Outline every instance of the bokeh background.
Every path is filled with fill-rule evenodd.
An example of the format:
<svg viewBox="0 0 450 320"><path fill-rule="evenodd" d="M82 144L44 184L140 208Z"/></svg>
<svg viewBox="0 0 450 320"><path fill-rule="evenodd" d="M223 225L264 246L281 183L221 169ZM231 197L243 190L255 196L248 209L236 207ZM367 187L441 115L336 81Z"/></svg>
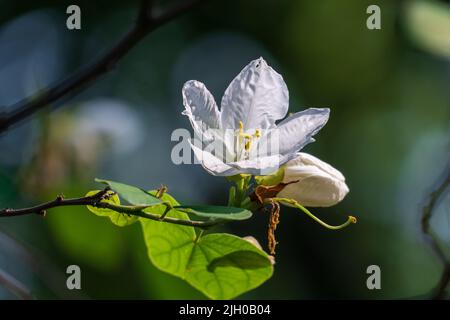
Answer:
<svg viewBox="0 0 450 320"><path fill-rule="evenodd" d="M279 243L274 276L265 284L240 298L306 299L321 298L356 298L379 299L426 297L439 279L442 267L425 245L420 233L420 212L432 187L447 167L450 157L450 8L448 1L270 0L229 1L211 0L151 34L128 54L113 71L81 94L56 108L51 106L0 136L0 207L20 207L51 199L62 192L65 196L81 196L88 190L98 188L93 181L96 176L138 185L149 189L167 185L174 196L181 201L226 204L228 184L223 178L210 176L198 165L174 165L171 161L171 132L177 128L190 128L187 118L182 115L181 89L184 82L193 78L204 82L218 101L230 81L250 60L263 56L285 79L290 91L290 111L295 112L307 107L331 107L331 120L304 150L330 163L344 173L351 191L344 201L335 207L313 211L329 223L341 223L349 213L358 217L359 224L338 232L328 231L296 211L283 208L277 234ZM30 216L0 219L0 268L25 284L37 298L141 298L150 299L205 298L183 281L155 269L149 262L139 226L119 228L81 207L51 210L46 217ZM0 109L36 93L101 55L132 25L138 5L136 1L36 1L0 1ZM246 222L228 225L224 230L242 236L253 235L265 246L267 216L259 215ZM450 198L447 194L436 210L432 225L446 250L450 242ZM82 271L82 290L74 292L65 289L66 266L78 264ZM66 30L66 6L78 3L82 11L82 31ZM372 264L380 265L382 275L382 290L366 289L366 267ZM381 7L382 30L368 30L366 9L372 3ZM16 297L0 285L0 298L11 299Z"/></svg>

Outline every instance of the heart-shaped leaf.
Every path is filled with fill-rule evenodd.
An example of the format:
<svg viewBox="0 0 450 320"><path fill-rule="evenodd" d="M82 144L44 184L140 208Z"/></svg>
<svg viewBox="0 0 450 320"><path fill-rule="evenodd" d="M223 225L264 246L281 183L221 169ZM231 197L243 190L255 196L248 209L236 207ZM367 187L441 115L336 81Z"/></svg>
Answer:
<svg viewBox="0 0 450 320"><path fill-rule="evenodd" d="M196 237L195 229L193 227L176 225L148 219L140 218L143 231L144 239L146 243L150 260L160 269L166 272L182 278L185 272L190 252ZM172 209L167 213L167 217L172 217L187 220L189 220L189 216L184 212ZM145 209L143 211L162 215L166 209L164 205L157 205ZM161 199L168 202L173 206L180 205L177 201L165 192ZM149 192L155 194L154 190Z"/></svg>
<svg viewBox="0 0 450 320"><path fill-rule="evenodd" d="M194 245L187 268L185 276L186 281L212 299L230 299L259 286L271 277L273 273L273 266L267 254L249 242L239 237L229 234L222 233L220 234L210 234L201 238Z"/></svg>
<svg viewBox="0 0 450 320"><path fill-rule="evenodd" d="M216 219L229 220L244 220L248 219L252 216L252 212L248 210L241 208L232 207L226 206L221 206L199 205L182 205L175 208L186 211L200 217L204 217Z"/></svg>
<svg viewBox="0 0 450 320"><path fill-rule="evenodd" d="M160 199L137 187L117 182L107 180L95 179L96 183L97 182L103 183L107 185L118 194L121 198L125 200L129 203L133 205L153 205L158 204L163 202Z"/></svg>
<svg viewBox="0 0 450 320"><path fill-rule="evenodd" d="M207 296L213 299L231 299L260 285L270 278L273 272L273 267L267 254L248 241L229 234L210 234L197 239L194 228L169 224L145 219L140 219L150 259L155 266L163 271L182 278ZM168 216L187 219L187 214L174 209L169 212Z"/></svg>

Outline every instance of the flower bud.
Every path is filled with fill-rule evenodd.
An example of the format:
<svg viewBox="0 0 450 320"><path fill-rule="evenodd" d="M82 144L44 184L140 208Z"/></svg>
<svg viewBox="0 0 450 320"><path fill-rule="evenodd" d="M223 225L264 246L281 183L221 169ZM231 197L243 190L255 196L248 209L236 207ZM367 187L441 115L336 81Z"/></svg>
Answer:
<svg viewBox="0 0 450 320"><path fill-rule="evenodd" d="M286 186L276 197L295 199L302 205L312 207L326 207L334 205L343 200L349 190L345 182L345 177L337 170L330 165L311 155L306 153L299 153L297 157L291 160L285 165L285 169L283 181L285 183L297 181Z"/></svg>

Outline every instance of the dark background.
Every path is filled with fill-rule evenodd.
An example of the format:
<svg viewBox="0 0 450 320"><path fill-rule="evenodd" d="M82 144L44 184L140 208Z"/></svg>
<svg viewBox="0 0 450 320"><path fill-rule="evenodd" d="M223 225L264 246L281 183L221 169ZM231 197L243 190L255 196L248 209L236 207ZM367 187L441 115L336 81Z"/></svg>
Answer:
<svg viewBox="0 0 450 320"><path fill-rule="evenodd" d="M0 136L0 207L20 207L51 199L61 192L66 196L81 196L95 187L94 176L138 185L150 189L165 184L177 199L216 204L226 204L228 185L225 179L208 175L200 166L185 165L177 166L171 162L171 132L177 128L191 128L187 118L182 115L181 89L184 82L193 79L204 82L218 101L230 81L249 61L262 56L284 77L290 91L290 113L309 107L331 107L331 116L328 123L305 150L338 168L346 177L350 192L343 202L334 207L314 210L317 215L331 223L341 223L350 214L358 217L358 224L340 231L328 231L296 211L283 208L277 234L279 243L274 276L259 288L242 296L246 298L294 299L299 298L409 298L427 295L440 278L441 266L422 241L420 230L420 213L428 194L448 163L450 152L450 8L447 2L430 1L292 0L271 1L267 0L227 1L207 1L182 17L162 27L140 42L119 64L117 68L74 99L69 100L50 114L46 109ZM37 298L147 298L152 299L205 298L183 281L155 269L149 262L139 226L119 228L81 207L50 210L46 218L27 216L0 220L0 268L26 284ZM58 1L0 1L0 109L34 94L93 60L107 50L133 23L138 5L136 1L78 1L82 12L82 30L66 30L66 7L74 2ZM224 230L242 236L253 235L265 246L267 216L260 214L245 222L231 224ZM446 251L450 241L450 201L448 195L436 210L432 225ZM78 264L82 271L82 291L70 292L65 288L66 266ZM381 266L382 290L366 289L366 267L372 264ZM368 30L366 9L372 3L381 7L382 30ZM0 298L15 298L7 291L0 287Z"/></svg>

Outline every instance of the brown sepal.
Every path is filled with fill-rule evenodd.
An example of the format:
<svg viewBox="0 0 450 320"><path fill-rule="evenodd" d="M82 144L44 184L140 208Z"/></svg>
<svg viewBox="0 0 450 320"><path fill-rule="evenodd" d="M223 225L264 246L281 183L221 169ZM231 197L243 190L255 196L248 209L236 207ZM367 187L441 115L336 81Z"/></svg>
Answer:
<svg viewBox="0 0 450 320"><path fill-rule="evenodd" d="M258 185L255 189L249 196L250 198L253 202L257 202L259 205L263 204L265 199L275 198L277 194L284 189L287 185L298 182L298 180L294 181L293 181L286 183L281 182L276 185L270 186Z"/></svg>

